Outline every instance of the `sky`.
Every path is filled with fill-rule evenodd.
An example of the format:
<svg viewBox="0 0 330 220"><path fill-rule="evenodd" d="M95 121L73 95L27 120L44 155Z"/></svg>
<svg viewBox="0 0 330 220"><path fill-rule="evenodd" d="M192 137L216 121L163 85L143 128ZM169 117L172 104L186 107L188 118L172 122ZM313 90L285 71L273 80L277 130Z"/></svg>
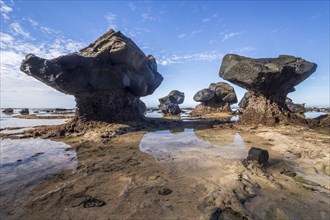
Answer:
<svg viewBox="0 0 330 220"><path fill-rule="evenodd" d="M233 53L254 58L276 57L283 54L297 56L318 64L316 72L296 87L296 91L287 95L296 103L304 103L308 106L322 106L326 107L330 106L329 75L329 1L20 1L0 0L1 10L0 54L1 74L1 108L10 107L62 107L71 108L75 106L74 96L63 94L19 71L20 63L29 52L48 59L76 51L90 44L111 28L120 31L134 41L146 55L151 54L156 58L159 71L165 79L153 94L142 99L149 108L159 105L158 99L175 89L185 93L185 101L181 107L194 107L197 103L192 100L196 92L207 87L213 82L227 82L218 75L223 55ZM233 84L239 100L244 96L245 90Z"/></svg>

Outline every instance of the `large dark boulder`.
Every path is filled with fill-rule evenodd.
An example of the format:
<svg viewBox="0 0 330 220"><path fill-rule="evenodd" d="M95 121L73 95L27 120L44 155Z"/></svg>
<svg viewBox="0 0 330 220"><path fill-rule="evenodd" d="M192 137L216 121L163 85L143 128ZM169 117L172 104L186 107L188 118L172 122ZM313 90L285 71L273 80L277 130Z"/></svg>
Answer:
<svg viewBox="0 0 330 220"><path fill-rule="evenodd" d="M228 54L224 56L219 73L220 77L246 89L249 91L247 100L246 96L239 105L244 107L243 115L239 118L241 122L252 123L259 123L271 125L275 125L281 123L290 123L301 120L297 116L293 115L287 106L285 102L288 93L295 91L294 87L310 76L316 69L317 65L300 58L292 56L282 55L277 58L270 58L254 59L232 54Z"/></svg>
<svg viewBox="0 0 330 220"><path fill-rule="evenodd" d="M172 90L168 95L164 97L159 99L160 104L159 107L162 112L167 115L177 115L181 113L181 110L178 104L182 104L184 101L185 96L184 93L177 90Z"/></svg>
<svg viewBox="0 0 330 220"><path fill-rule="evenodd" d="M237 99L235 91L233 87L227 83L223 82L219 82L217 83L211 83L209 87L210 88L203 89L199 91L194 95L193 99L197 102L201 102L201 104L197 105L190 115L194 116L197 116L211 113L222 112L231 112L231 110L230 105L236 103L237 103Z"/></svg>
<svg viewBox="0 0 330 220"><path fill-rule="evenodd" d="M141 104L140 97L152 94L161 83L163 78L157 71L157 65L155 59L151 55L146 56L133 41L122 34L111 29L93 43L79 52L66 55L53 59L48 60L36 56L32 54L27 55L21 65L21 71L66 94L74 95L77 103L77 116L88 120L115 121L128 121L143 120L144 116L141 110Z"/></svg>

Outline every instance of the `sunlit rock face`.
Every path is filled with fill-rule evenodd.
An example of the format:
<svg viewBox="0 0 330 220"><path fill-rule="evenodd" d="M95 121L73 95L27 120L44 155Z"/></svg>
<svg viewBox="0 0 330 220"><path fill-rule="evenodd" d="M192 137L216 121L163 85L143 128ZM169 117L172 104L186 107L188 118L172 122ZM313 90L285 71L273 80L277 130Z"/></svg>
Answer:
<svg viewBox="0 0 330 220"><path fill-rule="evenodd" d="M157 70L157 66L155 58L152 55L146 56L133 41L122 34L111 29L87 47L82 49L78 53L74 53L47 60L36 56L32 54L28 54L21 64L21 71L66 94L74 95L76 99L77 111L77 116L88 120L117 121L132 121L144 119L143 110L144 103L140 100L140 97L152 94L161 83L163 78Z"/></svg>
<svg viewBox="0 0 330 220"><path fill-rule="evenodd" d="M282 55L277 58L268 58L254 59L232 54L227 54L223 59L219 74L222 78L231 82L248 90L248 93L244 96L239 105L243 110L243 114L240 118L240 122L259 123L271 125L275 125L281 123L287 123L294 122L296 118L289 109L285 102L288 93L295 91L294 87L306 79L316 70L317 66L316 64L294 56Z"/></svg>
<svg viewBox="0 0 330 220"><path fill-rule="evenodd" d="M196 116L206 114L220 112L231 112L231 108L230 105L236 103L237 103L237 99L235 91L233 87L227 83L223 82L220 82L216 83L211 83L209 87L210 88L203 89L199 91L194 95L193 99L197 102L201 102L201 104L197 105L193 111L192 110L192 115Z"/></svg>
<svg viewBox="0 0 330 220"><path fill-rule="evenodd" d="M164 97L159 99L160 104L159 107L162 112L167 115L177 115L181 113L181 108L180 110L179 104L182 104L184 101L185 96L184 93L177 90L172 90L168 95Z"/></svg>

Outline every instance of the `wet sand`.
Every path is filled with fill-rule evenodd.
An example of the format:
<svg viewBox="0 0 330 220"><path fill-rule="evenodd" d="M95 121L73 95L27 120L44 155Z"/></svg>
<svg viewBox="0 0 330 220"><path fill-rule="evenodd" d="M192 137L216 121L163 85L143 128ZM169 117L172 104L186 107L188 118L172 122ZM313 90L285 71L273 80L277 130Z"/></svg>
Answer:
<svg viewBox="0 0 330 220"><path fill-rule="evenodd" d="M15 192L9 192L1 196L1 219L37 219L41 217L49 219L223 219L330 219L330 204L329 153L330 135L327 131L320 132L299 126L281 126L274 128L259 126L248 127L232 124L190 122L162 129L165 136L157 136L157 129L140 129L127 133L111 135L111 131L103 128L91 130L82 135L74 137L60 137L53 139L71 145L77 156L77 166L75 172L69 170L52 176L43 182L35 185L30 192L20 197L15 197ZM265 169L254 163L244 167L241 161L247 154L248 149L253 146L267 149L270 154L270 166ZM9 205L13 197L17 206Z"/></svg>

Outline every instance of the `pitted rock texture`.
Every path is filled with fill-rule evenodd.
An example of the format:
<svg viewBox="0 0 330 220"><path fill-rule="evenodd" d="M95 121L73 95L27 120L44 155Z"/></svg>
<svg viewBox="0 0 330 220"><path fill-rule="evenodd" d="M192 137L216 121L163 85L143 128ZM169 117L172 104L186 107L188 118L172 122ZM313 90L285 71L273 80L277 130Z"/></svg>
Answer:
<svg viewBox="0 0 330 220"><path fill-rule="evenodd" d="M199 91L194 95L193 99L197 102L201 102L202 104L197 105L190 115L194 116L197 116L211 113L222 112L231 112L231 110L230 105L236 103L237 103L237 99L236 94L234 88L227 83L221 82L217 82L219 83L211 83L209 87L210 88L203 89Z"/></svg>
<svg viewBox="0 0 330 220"><path fill-rule="evenodd" d="M159 107L162 112L167 115L177 115L181 113L181 108L180 110L179 104L182 104L184 101L185 96L184 93L177 90L172 90L168 95L164 97L159 99L160 104Z"/></svg>
<svg viewBox="0 0 330 220"><path fill-rule="evenodd" d="M254 59L233 54L227 54L223 59L219 73L220 77L248 90L249 93L244 96L240 103L240 107L244 109L240 121L244 123L258 123L271 125L301 122L300 118L292 114L285 102L288 93L295 91L294 87L310 76L317 68L316 64L297 57L285 55L281 55L277 58L268 58Z"/></svg>
<svg viewBox="0 0 330 220"><path fill-rule="evenodd" d="M21 64L21 71L66 94L74 95L77 103L77 116L90 120L114 121L143 120L144 116L141 110L141 105L140 97L152 94L161 83L163 78L157 70L157 65L154 57L150 55L146 56L133 41L122 34L111 29L87 47L78 52L47 60L36 56L32 54L28 54Z"/></svg>

